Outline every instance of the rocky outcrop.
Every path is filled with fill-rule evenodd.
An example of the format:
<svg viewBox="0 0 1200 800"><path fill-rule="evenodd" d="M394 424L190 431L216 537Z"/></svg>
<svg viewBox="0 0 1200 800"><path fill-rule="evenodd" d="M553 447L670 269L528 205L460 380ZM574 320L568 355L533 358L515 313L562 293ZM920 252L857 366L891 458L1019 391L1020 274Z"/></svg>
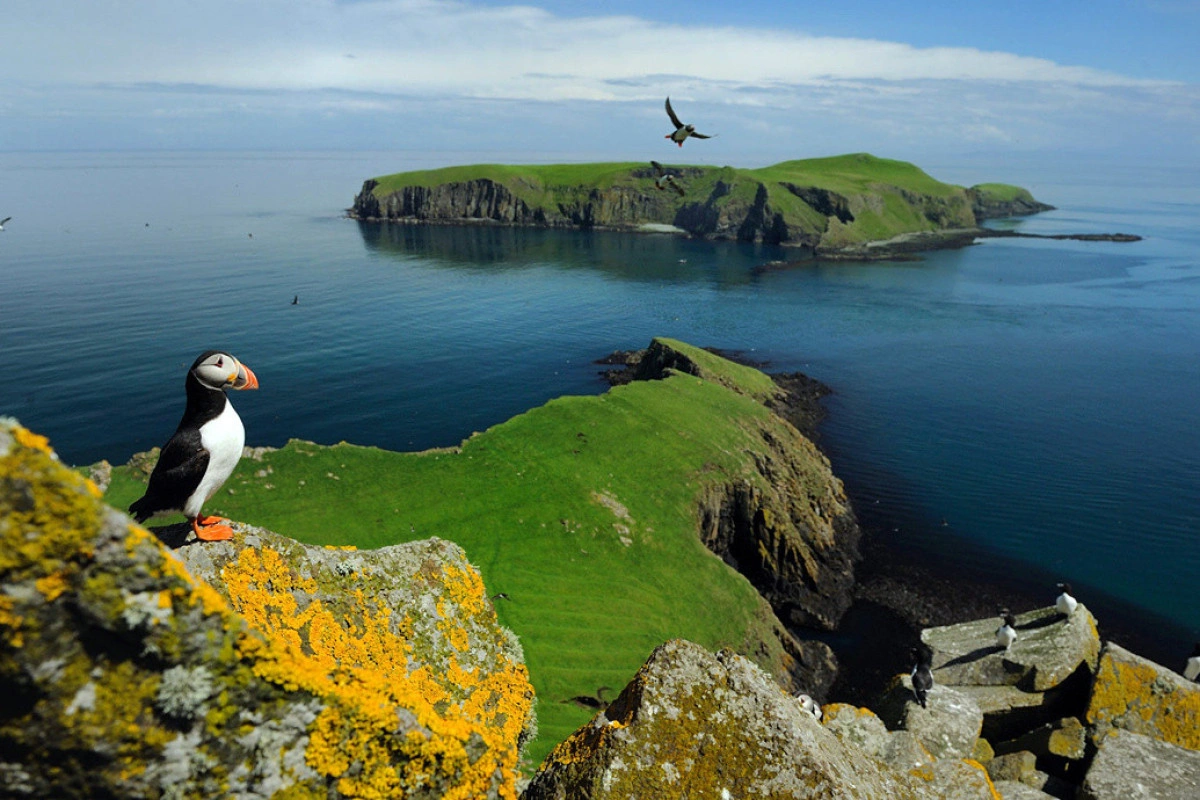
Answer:
<svg viewBox="0 0 1200 800"><path fill-rule="evenodd" d="M557 747L546 760L523 796L525 800L664 798L745 798L848 797L871 799L994 797L987 774L974 762L951 760L930 765L918 775L893 769L832 734L753 663L728 651L713 654L691 643L675 639L659 647L617 699L603 712Z"/></svg>
<svg viewBox="0 0 1200 800"><path fill-rule="evenodd" d="M1088 773L1078 796L1079 800L1181 800L1200 796L1200 752L1184 749L1151 737L1129 731L1113 730L1106 734L1095 760Z"/></svg>
<svg viewBox="0 0 1200 800"><path fill-rule="evenodd" d="M1087 711L1087 722L1094 728L1094 738L1102 738L1115 729L1141 734L1193 751L1200 751L1200 684L1187 680L1175 672L1134 654L1112 643L1106 643L1100 662Z"/></svg>
<svg viewBox="0 0 1200 800"><path fill-rule="evenodd" d="M520 742L531 732L532 691L513 636L498 625L478 575L457 547L436 540L370 553L305 547L265 531L242 528L236 543L187 547L182 561L151 534L101 502L95 484L59 464L44 439L7 420L0 428L0 690L9 701L0 705L0 794L7 797L223 797L255 798L514 797Z"/></svg>
<svg viewBox="0 0 1200 800"><path fill-rule="evenodd" d="M851 603L858 542L861 534L841 482L833 473L829 461L810 440L791 428L785 440L765 435L765 448L756 457L756 471L765 481L742 481L715 486L699 504L699 535L707 547L748 578L784 622L792 626L833 629ZM683 348L667 339L655 339L637 361L634 380L657 380L673 372L695 375L746 393L746 384L725 379L711 364L712 354ZM771 405L782 391L769 380L762 385L756 398Z"/></svg>
<svg viewBox="0 0 1200 800"><path fill-rule="evenodd" d="M992 184L980 184L966 190L975 218L979 221L1017 216L1024 216L1054 210L1053 206L1037 201L1027 190L1017 187Z"/></svg>

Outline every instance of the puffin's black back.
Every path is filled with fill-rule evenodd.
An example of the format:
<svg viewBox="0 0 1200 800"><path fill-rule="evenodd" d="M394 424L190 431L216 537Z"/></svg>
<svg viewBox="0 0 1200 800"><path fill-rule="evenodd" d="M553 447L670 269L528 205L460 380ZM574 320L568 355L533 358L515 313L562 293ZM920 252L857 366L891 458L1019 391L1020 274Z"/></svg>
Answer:
<svg viewBox="0 0 1200 800"><path fill-rule="evenodd" d="M210 453L202 446L200 427L220 415L228 401L224 391L205 387L195 376L194 369L210 356L221 351L209 350L199 356L188 371L185 384L187 402L183 416L175 432L163 447L158 461L150 477L146 493L128 508L138 522L142 522L159 512L179 510L199 484L207 468Z"/></svg>

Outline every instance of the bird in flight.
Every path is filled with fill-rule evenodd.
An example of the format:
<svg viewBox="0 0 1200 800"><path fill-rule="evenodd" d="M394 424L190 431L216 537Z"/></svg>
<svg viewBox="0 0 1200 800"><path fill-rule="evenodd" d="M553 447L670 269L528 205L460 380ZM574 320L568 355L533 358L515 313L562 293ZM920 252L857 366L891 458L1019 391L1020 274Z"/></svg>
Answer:
<svg viewBox="0 0 1200 800"><path fill-rule="evenodd" d="M683 143L689 136L701 139L707 139L713 137L696 132L695 125L682 123L672 108L669 97L667 97L665 104L666 111L671 121L675 126L675 131L663 137L674 141L681 148Z"/></svg>

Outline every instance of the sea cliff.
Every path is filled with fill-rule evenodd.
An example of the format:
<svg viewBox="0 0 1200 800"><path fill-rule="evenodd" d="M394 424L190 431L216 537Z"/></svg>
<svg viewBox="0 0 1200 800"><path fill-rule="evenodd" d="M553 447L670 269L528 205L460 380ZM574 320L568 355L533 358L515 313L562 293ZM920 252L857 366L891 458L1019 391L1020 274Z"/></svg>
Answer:
<svg viewBox="0 0 1200 800"><path fill-rule="evenodd" d="M348 213L356 219L414 223L477 223L605 230L674 230L700 238L766 242L794 247L812 255L833 255L904 235L920 234L928 238L946 234L958 239L988 217L1035 213L1052 207L1035 201L1026 190L1001 184L984 184L968 189L937 181L912 164L862 153L835 157L790 161L759 169L666 165L680 191L656 188L654 168L650 164L618 163L541 166L478 165L396 174L367 180Z"/></svg>

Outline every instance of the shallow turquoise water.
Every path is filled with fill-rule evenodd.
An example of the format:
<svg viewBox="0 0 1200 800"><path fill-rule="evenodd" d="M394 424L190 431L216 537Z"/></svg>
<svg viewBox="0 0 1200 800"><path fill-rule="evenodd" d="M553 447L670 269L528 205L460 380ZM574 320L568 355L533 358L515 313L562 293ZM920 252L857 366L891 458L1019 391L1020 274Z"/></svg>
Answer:
<svg viewBox="0 0 1200 800"><path fill-rule="evenodd" d="M779 370L802 370L834 387L821 439L866 519L929 559L950 554L986 571L996 555L1024 562L1169 619L1172 639L1200 638L1200 440L1196 411L1200 388L1200 198L1194 174L1032 172L1025 184L1061 209L1013 224L1036 233L1129 231L1147 238L1134 244L999 240L901 265L819 265L778 272L757 267L787 254L776 249L648 235L363 225L341 217L365 176L450 162L445 154L176 154L0 154L0 216L15 216L0 239L0 410L47 434L67 462L117 461L164 441L179 418L184 369L203 348L226 347L256 370L263 389L234 397L253 444L278 445L292 437L405 449L445 446L560 394L604 391L594 360L616 349L641 348L656 334L743 352ZM969 184L977 178L948 169L935 177Z"/></svg>

